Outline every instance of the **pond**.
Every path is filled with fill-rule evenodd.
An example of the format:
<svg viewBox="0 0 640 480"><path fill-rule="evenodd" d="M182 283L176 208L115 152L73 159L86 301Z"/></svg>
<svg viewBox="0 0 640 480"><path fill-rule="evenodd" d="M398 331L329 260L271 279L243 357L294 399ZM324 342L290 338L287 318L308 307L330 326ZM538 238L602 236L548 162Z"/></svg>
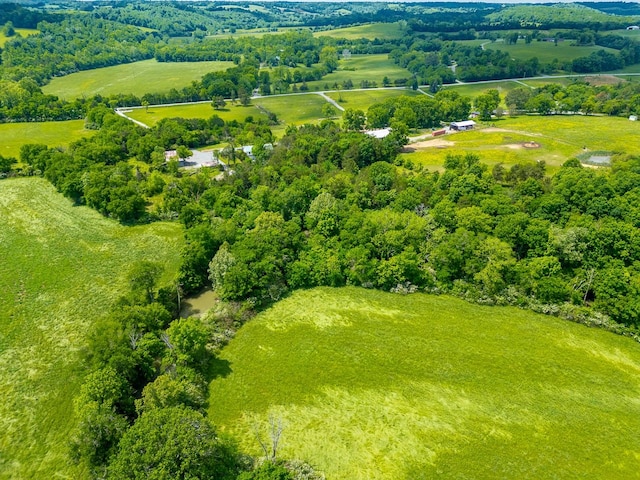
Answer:
<svg viewBox="0 0 640 480"><path fill-rule="evenodd" d="M218 299L217 295L210 289L207 289L194 296L182 299L180 317L185 318L192 316L200 317L208 310L215 306Z"/></svg>

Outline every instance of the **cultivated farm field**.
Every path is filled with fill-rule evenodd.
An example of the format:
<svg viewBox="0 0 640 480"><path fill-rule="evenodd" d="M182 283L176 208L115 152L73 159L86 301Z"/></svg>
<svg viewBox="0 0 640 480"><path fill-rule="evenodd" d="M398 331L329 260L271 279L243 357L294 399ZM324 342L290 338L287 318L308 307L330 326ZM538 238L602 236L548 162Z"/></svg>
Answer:
<svg viewBox="0 0 640 480"><path fill-rule="evenodd" d="M52 94L68 100L77 98L94 96L98 94L106 96L114 94L133 94L139 96L149 93L167 92L172 88L179 89L189 85L193 80L198 80L208 72L225 70L234 66L233 62L223 61L189 62L159 62L152 59L131 63L83 71L52 79L50 83L42 88L45 94Z"/></svg>
<svg viewBox="0 0 640 480"><path fill-rule="evenodd" d="M638 436L631 434L640 428L640 404L636 401L640 385L640 346L632 340L551 317L507 307L482 307L449 297L418 294L404 296L353 288L320 288L294 293L244 326L220 356L225 373L211 383L210 415L223 431L237 433L247 451L260 453L253 429L262 424L264 439L269 416L283 421L284 429L280 443L280 457L306 459L334 480L460 478L515 478L635 478L640 467Z"/></svg>
<svg viewBox="0 0 640 480"><path fill-rule="evenodd" d="M0 155L18 158L21 145L31 143L38 143L45 144L50 147L67 146L74 141L93 134L93 131L84 129L84 120L69 120L71 121L51 122L4 123L0 125L0 137L2 140L0 147Z"/></svg>
<svg viewBox="0 0 640 480"><path fill-rule="evenodd" d="M0 333L0 390L2 394L0 405L0 479L85 478L67 458L70 432L73 423L73 397L77 394L84 372L80 353L87 346L87 335L92 325L99 322L126 288L126 277L132 263L145 259L161 262L165 268L163 281L169 283L177 270L182 239L181 227L177 224L161 223L126 228L86 207L75 207L42 178L21 178L0 180Z"/></svg>

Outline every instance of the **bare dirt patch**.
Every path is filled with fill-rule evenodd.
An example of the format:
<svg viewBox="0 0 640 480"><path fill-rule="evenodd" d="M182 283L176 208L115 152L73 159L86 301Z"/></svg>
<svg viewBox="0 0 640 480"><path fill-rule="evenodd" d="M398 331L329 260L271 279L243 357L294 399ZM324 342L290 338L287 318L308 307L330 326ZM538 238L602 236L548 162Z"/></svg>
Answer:
<svg viewBox="0 0 640 480"><path fill-rule="evenodd" d="M585 82L595 86L608 85L614 85L624 81L624 80L618 77L611 75L595 75L591 76L584 77Z"/></svg>
<svg viewBox="0 0 640 480"><path fill-rule="evenodd" d="M441 139L434 139L432 140L422 141L409 144L402 150L405 152L413 152L418 150L422 150L430 148L447 148L455 145L455 143L447 140Z"/></svg>

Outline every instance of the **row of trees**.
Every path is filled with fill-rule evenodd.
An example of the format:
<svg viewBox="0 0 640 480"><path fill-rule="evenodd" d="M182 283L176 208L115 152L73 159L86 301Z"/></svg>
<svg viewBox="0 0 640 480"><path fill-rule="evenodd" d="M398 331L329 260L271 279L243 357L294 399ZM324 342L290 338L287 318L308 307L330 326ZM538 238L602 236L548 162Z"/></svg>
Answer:
<svg viewBox="0 0 640 480"><path fill-rule="evenodd" d="M208 383L217 375L225 373L224 363L216 364L215 353L220 345L218 332L232 320L241 318L237 312L222 310L202 320L197 318L177 318L179 305L179 286L157 287L163 271L159 264L149 261L142 261L132 266L128 275L129 293L120 299L107 318L97 321L89 339L86 361L90 368L75 402L76 424L70 443L71 458L88 470L92 478L141 480L151 478L213 478L223 480L253 480L264 479L297 480L299 471L306 473L305 480L320 480L324 478L303 462L284 462L277 459L277 441L262 461L257 461L239 451L233 440L219 435L207 416ZM279 476L263 476L274 470Z"/></svg>

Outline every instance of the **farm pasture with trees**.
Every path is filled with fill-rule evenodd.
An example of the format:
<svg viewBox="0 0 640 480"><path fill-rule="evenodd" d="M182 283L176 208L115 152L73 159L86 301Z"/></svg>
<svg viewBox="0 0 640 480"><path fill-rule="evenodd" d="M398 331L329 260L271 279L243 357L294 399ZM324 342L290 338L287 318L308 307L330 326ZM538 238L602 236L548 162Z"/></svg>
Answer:
<svg viewBox="0 0 640 480"><path fill-rule="evenodd" d="M0 98L0 245L6 254L0 263L0 381L7 400L0 409L0 478L141 478L300 479L456 477L473 470L478 477L559 476L632 477L638 470L636 431L640 325L640 156L636 116L640 115L640 83L617 72L640 68L640 42L623 28L640 23L640 9L632 4L561 5L314 3L203 4L194 2L113 4L63 2L55 5L1 5ZM475 117L475 129L452 134L446 126ZM185 304L193 296L208 297L208 307L186 313ZM183 165L194 154L209 160Z"/></svg>

